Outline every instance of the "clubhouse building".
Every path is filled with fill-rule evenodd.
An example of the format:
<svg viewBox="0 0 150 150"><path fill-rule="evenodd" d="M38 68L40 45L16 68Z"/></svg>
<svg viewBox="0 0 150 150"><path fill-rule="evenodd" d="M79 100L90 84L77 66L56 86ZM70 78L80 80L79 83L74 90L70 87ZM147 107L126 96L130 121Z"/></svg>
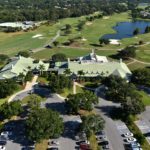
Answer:
<svg viewBox="0 0 150 150"><path fill-rule="evenodd" d="M93 52L85 56L80 57L73 61L71 61L68 57L68 61L64 62L53 62L53 66L49 63L45 63L42 61L41 60L37 62L32 58L27 58L20 56L15 58L9 63L5 66L3 68L0 72L0 80L4 79L8 79L17 78L22 72L25 76L29 71L33 71L31 72L36 73L40 72L40 67L42 64L42 68L45 68L41 71L52 72L56 72L59 74L64 74L64 72L67 68L68 69L71 71L71 76L75 77L79 76L79 71L85 72L84 73L83 77L92 77L90 78L102 76L105 77L112 75L118 76L125 79L129 80L132 73L131 72L125 63L121 62L123 61L121 59L120 62L110 61L104 56L100 56L96 55L94 51L91 51Z"/></svg>
<svg viewBox="0 0 150 150"><path fill-rule="evenodd" d="M130 77L132 73L131 72L125 63L121 62L123 61L121 59L120 62L110 61L104 56L99 56L94 53L96 52L93 52L88 55L81 57L80 57L75 61L70 61L69 57L67 62L56 62L54 67L53 70L58 71L58 74L63 74L66 69L68 69L70 70L72 75L77 76L78 76L78 71L81 71L81 69L84 73L83 77L95 77L102 76L106 77L112 75L118 76L125 79L129 80Z"/></svg>

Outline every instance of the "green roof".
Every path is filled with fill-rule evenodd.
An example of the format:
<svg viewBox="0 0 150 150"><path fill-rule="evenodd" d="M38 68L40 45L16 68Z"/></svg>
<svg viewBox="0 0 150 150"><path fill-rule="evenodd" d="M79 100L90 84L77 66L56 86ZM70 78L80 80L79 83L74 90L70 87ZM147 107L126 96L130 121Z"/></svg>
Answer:
<svg viewBox="0 0 150 150"><path fill-rule="evenodd" d="M12 61L3 68L0 72L0 79L3 79L8 78L6 79L12 78L17 76L21 73L23 73L25 76L30 69L31 67L31 70L35 69L39 69L40 64L41 65L44 65L45 69L45 71L47 71L49 67L49 64L48 63L44 63L41 61L38 62L40 63L34 63L34 59L30 58L27 58L20 56L18 57L14 60Z"/></svg>
<svg viewBox="0 0 150 150"><path fill-rule="evenodd" d="M125 63L121 62L114 62L98 63L91 63L75 62L69 62L68 67L71 71L73 73L77 75L79 70L84 70L82 71L86 74L83 76L87 76L92 77L101 75L106 76L108 76L112 74L115 75L119 76L123 78L128 78L129 75L131 75L131 71L128 68Z"/></svg>

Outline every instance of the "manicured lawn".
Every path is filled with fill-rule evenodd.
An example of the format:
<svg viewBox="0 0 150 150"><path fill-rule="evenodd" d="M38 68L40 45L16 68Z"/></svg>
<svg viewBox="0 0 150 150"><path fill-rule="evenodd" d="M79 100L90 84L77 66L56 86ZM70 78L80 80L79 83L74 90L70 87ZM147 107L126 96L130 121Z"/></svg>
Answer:
<svg viewBox="0 0 150 150"><path fill-rule="evenodd" d="M150 50L141 50L137 52L137 59L142 61L149 62L150 62ZM141 46L141 48L142 48L142 47Z"/></svg>
<svg viewBox="0 0 150 150"><path fill-rule="evenodd" d="M73 94L73 88L67 89L68 88L64 89L64 92L60 94L62 97L66 97L70 94ZM82 93L83 91L83 89L81 87L77 86L76 87L76 93Z"/></svg>
<svg viewBox="0 0 150 150"><path fill-rule="evenodd" d="M47 59L51 58L51 56L57 53L62 53L66 55L67 57L71 58L75 58L77 57L86 55L90 53L91 51L91 49L86 49L82 50L84 49L74 48L56 48L52 49L46 49L42 51L36 52L38 53L33 53L32 57L34 58ZM108 57L112 55L117 53L117 51L115 50L96 50L95 52L99 55L108 56Z"/></svg>
<svg viewBox="0 0 150 150"><path fill-rule="evenodd" d="M131 71L134 70L141 68L144 68L150 65L146 65L141 63L135 62L135 63L128 65L128 66Z"/></svg>
<svg viewBox="0 0 150 150"><path fill-rule="evenodd" d="M44 83L44 84L48 84L49 82L46 78L42 77L38 77L38 78L37 82Z"/></svg>
<svg viewBox="0 0 150 150"><path fill-rule="evenodd" d="M47 150L48 146L48 140L43 140L42 142L38 143L36 143L35 150Z"/></svg>
<svg viewBox="0 0 150 150"><path fill-rule="evenodd" d="M29 95L27 96L21 100L22 105L23 104L27 104L31 98L31 95ZM41 98L42 101L45 101L47 99L45 98ZM34 95L34 94L33 93L33 95ZM35 95L36 95L36 94L35 93Z"/></svg>
<svg viewBox="0 0 150 150"><path fill-rule="evenodd" d="M150 96L146 93L144 91L140 91L138 92L142 95L143 99L142 97L143 102L146 106L150 106Z"/></svg>

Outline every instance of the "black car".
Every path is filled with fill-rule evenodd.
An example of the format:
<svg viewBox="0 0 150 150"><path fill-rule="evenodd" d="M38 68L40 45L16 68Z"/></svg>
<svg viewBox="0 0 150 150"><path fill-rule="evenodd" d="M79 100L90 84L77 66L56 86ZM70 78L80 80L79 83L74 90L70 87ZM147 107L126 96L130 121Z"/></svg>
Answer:
<svg viewBox="0 0 150 150"><path fill-rule="evenodd" d="M59 148L55 147L51 147L53 148L49 148L48 150L59 150Z"/></svg>

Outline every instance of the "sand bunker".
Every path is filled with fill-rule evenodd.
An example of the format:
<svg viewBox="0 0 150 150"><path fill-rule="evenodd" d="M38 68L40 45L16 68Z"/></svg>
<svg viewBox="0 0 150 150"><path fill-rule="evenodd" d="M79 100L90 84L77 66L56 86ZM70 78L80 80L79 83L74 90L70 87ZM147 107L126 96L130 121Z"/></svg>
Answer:
<svg viewBox="0 0 150 150"><path fill-rule="evenodd" d="M87 41L88 40L84 38L80 39L83 41Z"/></svg>
<svg viewBox="0 0 150 150"><path fill-rule="evenodd" d="M109 39L110 43L110 44L117 45L122 44L118 41L120 40L114 39Z"/></svg>
<svg viewBox="0 0 150 150"><path fill-rule="evenodd" d="M93 24L92 22L86 22L86 25L89 26Z"/></svg>
<svg viewBox="0 0 150 150"><path fill-rule="evenodd" d="M33 36L31 37L33 38L39 38L43 36L42 34L37 34Z"/></svg>
<svg viewBox="0 0 150 150"><path fill-rule="evenodd" d="M102 18L104 19L109 19L110 17L109 16L105 16L105 17Z"/></svg>

